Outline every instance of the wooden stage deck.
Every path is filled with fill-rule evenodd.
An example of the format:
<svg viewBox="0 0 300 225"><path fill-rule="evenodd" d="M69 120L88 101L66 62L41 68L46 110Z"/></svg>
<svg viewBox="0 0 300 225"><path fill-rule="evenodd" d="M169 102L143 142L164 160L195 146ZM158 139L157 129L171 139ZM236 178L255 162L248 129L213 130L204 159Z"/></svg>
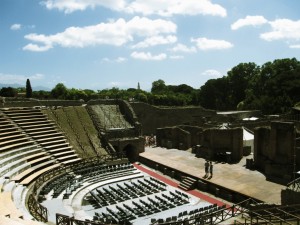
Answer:
<svg viewBox="0 0 300 225"><path fill-rule="evenodd" d="M193 154L188 151L185 151L173 149L167 149L158 147L154 148L150 147L146 147L144 153L140 153L140 157L153 161L170 168L176 169L206 182L214 184L254 198L268 203L281 204L281 190L286 188L286 186L267 181L265 176L258 171L246 169L246 160L245 156L238 164L217 163L213 162L214 174L212 178L208 180L203 178L205 174L204 167L205 160L202 158L198 158ZM247 157L252 159L252 155Z"/></svg>

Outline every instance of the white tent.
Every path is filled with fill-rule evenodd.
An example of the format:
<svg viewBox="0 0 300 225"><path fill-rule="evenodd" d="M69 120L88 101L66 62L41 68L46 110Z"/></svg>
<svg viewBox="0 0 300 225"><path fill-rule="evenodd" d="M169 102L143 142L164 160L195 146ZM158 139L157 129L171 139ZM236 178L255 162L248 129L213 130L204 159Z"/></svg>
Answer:
<svg viewBox="0 0 300 225"><path fill-rule="evenodd" d="M252 134L249 130L244 127L243 128L243 146L250 146L251 148L251 152L253 152L254 144L254 134Z"/></svg>

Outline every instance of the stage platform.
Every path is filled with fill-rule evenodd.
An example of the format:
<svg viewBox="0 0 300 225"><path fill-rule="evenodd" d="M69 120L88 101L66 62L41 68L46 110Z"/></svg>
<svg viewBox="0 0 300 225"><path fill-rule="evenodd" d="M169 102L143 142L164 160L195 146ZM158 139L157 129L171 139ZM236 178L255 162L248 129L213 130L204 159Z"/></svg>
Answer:
<svg viewBox="0 0 300 225"><path fill-rule="evenodd" d="M205 159L196 157L189 151L185 151L174 149L169 149L157 147L146 147L144 152L140 154L141 160L142 162L144 157L144 159L149 160L173 169L184 173L208 183L223 187L237 193L254 198L267 203L281 204L281 190L286 188L286 186L267 181L265 176L261 172L247 169L246 166L246 158L252 158L252 155L245 157L237 164L217 163L213 161L213 176L210 180L204 178L205 173L204 168Z"/></svg>

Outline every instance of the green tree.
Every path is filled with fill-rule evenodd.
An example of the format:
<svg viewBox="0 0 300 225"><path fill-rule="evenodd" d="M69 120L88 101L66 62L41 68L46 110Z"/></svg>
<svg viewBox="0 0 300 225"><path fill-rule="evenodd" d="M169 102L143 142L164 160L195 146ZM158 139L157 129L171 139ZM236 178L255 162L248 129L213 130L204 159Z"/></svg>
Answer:
<svg viewBox="0 0 300 225"><path fill-rule="evenodd" d="M68 89L66 87L63 83L58 83L51 91L51 95L53 98L60 99L64 99L66 98L68 93Z"/></svg>
<svg viewBox="0 0 300 225"><path fill-rule="evenodd" d="M17 92L15 88L9 87L3 87L0 91L0 95L4 97L15 97L17 96Z"/></svg>
<svg viewBox="0 0 300 225"><path fill-rule="evenodd" d="M260 69L255 63L251 62L249 63L241 63L234 67L229 71L227 76L229 88L230 88L230 92L228 98L228 106L232 109L236 109L238 104L245 99L246 95L246 90L248 89L251 82L253 80L259 75ZM253 86L250 88L254 88Z"/></svg>
<svg viewBox="0 0 300 225"><path fill-rule="evenodd" d="M27 79L26 82L26 98L31 98L32 96L32 89L31 84L29 79Z"/></svg>
<svg viewBox="0 0 300 225"><path fill-rule="evenodd" d="M212 79L208 80L203 86L202 85L199 91L199 99L200 105L206 108L217 110L226 110L230 109L231 105L229 102L230 90L227 77L223 77L221 78L216 79Z"/></svg>
<svg viewBox="0 0 300 225"><path fill-rule="evenodd" d="M165 93L167 90L167 86L166 86L164 81L160 79L158 80L153 82L152 84L151 93L156 94L165 94Z"/></svg>

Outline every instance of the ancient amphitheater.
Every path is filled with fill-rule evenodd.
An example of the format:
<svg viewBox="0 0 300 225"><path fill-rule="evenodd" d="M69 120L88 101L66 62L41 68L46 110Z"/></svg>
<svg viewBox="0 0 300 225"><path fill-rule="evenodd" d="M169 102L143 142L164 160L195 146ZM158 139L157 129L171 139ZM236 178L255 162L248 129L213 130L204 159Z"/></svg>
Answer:
<svg viewBox="0 0 300 225"><path fill-rule="evenodd" d="M284 184L285 179L292 179L286 176L277 182L266 178L265 173L251 168L253 164L253 154L247 154L234 163L214 161L214 175L209 180L204 175L204 164L206 158L199 155L199 149L191 148L182 151L185 142L181 141L178 146L173 145L166 148L162 145L172 145L172 141L157 138L159 146L146 142L145 135L151 136L159 128L181 125L208 126L207 119L217 118L219 124L224 122L224 116L217 117L215 112L202 109L159 109L146 105L111 100L105 101L92 101L85 103L78 101L41 101L34 100L26 102L7 101L0 110L0 224L8 225L31 224L80 225L109 224L244 224L300 224L300 183L299 178L293 177L292 181ZM192 132L186 132L182 127L165 131L164 135L187 134ZM295 148L299 151L297 140ZM174 138L180 140L183 135ZM282 200L282 195L287 203Z"/></svg>

